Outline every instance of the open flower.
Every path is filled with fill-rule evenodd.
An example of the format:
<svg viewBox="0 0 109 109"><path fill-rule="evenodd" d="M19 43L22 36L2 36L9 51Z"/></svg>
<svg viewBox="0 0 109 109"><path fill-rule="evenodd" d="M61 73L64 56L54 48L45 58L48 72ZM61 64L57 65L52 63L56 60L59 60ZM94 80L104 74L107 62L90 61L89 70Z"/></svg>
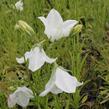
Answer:
<svg viewBox="0 0 109 109"><path fill-rule="evenodd" d="M23 11L23 2L24 1L20 0L19 1L15 3L15 6L18 11Z"/></svg>
<svg viewBox="0 0 109 109"><path fill-rule="evenodd" d="M32 90L27 88L28 87L23 86L25 87L18 87L16 91L14 93L9 95L8 102L8 107L11 108L15 106L17 104L23 107L26 107L28 104L30 99L34 97L33 94Z"/></svg>
<svg viewBox="0 0 109 109"><path fill-rule="evenodd" d="M43 23L45 27L45 31L44 32L47 36L52 42L55 40L57 40L61 38L61 37L65 37L69 36L70 33L73 28L73 27L79 22L75 20L71 20L63 21L63 20L61 16L58 11L57 11L54 9L52 9L49 13L47 17L48 18L42 17L44 16L38 17Z"/></svg>
<svg viewBox="0 0 109 109"><path fill-rule="evenodd" d="M38 46L32 49L31 50L30 52L26 52L24 56L25 57L17 58L16 59L19 64L21 64L28 60L29 62L28 68L32 71L33 71L33 72L37 70L43 66L45 62L50 63L50 64L56 61L56 57L55 59L51 58L48 57L42 47L39 46L38 48Z"/></svg>
<svg viewBox="0 0 109 109"><path fill-rule="evenodd" d="M78 82L76 78L77 77L72 76L69 74L68 74L67 70L66 70L61 67L57 67L57 68L53 70L50 80L48 82L45 87L45 91L43 91L40 95L40 96L44 96L50 92L52 92L54 94L62 93L63 92L70 93L74 93L76 91L76 87L77 87L83 84L83 83Z"/></svg>

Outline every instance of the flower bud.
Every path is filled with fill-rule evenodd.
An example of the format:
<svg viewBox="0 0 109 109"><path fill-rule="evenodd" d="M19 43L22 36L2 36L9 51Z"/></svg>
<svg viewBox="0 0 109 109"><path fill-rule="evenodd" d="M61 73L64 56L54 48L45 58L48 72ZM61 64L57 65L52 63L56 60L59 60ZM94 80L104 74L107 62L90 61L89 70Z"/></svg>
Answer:
<svg viewBox="0 0 109 109"><path fill-rule="evenodd" d="M35 34L35 33L31 26L28 25L25 21L21 20L20 20L16 23L15 28L16 29L20 30L21 28L21 30L26 32L27 33L31 36L31 35Z"/></svg>
<svg viewBox="0 0 109 109"><path fill-rule="evenodd" d="M73 32L74 34L79 33L83 30L82 29L83 25L81 24L79 24L75 26L73 30Z"/></svg>

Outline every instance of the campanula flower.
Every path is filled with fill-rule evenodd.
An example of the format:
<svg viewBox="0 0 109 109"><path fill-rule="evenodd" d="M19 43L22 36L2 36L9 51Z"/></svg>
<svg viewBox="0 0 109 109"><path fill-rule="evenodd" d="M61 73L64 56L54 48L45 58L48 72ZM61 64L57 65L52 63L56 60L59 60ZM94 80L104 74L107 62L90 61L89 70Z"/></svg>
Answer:
<svg viewBox="0 0 109 109"><path fill-rule="evenodd" d="M23 107L25 107L29 104L29 100L32 98L34 98L32 90L24 86L22 87L18 87L16 91L13 93L9 95L8 100L8 107L11 108L15 106L17 104Z"/></svg>
<svg viewBox="0 0 109 109"><path fill-rule="evenodd" d="M57 10L53 9L49 12L49 13L47 17L48 18L42 17L44 16L38 17L43 23L45 27L45 31L44 32L47 36L52 42L59 39L63 37L65 37L69 36L70 33L73 28L78 22L79 21L73 20L69 20L63 21L63 20L60 14Z"/></svg>
<svg viewBox="0 0 109 109"><path fill-rule="evenodd" d="M73 76L70 75L67 71L67 70L61 67L58 67L54 69L52 73L51 77L47 84L46 83L45 89L40 95L40 96L44 96L48 94L50 92L54 94L58 94L63 92L70 93L75 93L77 87L82 85L83 83L78 82L77 78Z"/></svg>
<svg viewBox="0 0 109 109"><path fill-rule="evenodd" d="M29 61L28 68L32 71L34 72L35 71L39 69L43 66L45 62L50 63L50 64L56 61L56 57L55 59L53 58L49 58L46 54L44 50L41 46L36 46L38 47L33 48L29 51L25 53L24 57L18 58L16 58L17 62L20 64L21 64L28 60Z"/></svg>

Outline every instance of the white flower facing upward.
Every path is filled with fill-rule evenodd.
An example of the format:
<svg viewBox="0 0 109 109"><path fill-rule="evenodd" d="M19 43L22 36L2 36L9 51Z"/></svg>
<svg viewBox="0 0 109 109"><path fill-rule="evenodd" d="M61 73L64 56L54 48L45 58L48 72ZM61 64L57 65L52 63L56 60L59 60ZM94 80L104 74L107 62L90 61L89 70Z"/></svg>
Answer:
<svg viewBox="0 0 109 109"><path fill-rule="evenodd" d="M47 36L52 42L61 38L61 37L65 37L69 36L70 33L73 28L78 22L79 21L73 20L69 20L63 21L63 20L59 12L54 9L52 9L49 13L47 17L48 18L42 17L44 16L38 17L43 23L45 27L45 31L44 32Z"/></svg>
<svg viewBox="0 0 109 109"><path fill-rule="evenodd" d="M27 88L28 87L23 86L25 87L18 87L17 89L14 93L9 95L8 102L8 107L11 108L15 106L17 104L23 107L26 107L28 104L30 99L33 98L34 98L32 90Z"/></svg>
<svg viewBox="0 0 109 109"><path fill-rule="evenodd" d="M15 3L15 6L18 11L23 11L23 2L24 1L20 0L19 1Z"/></svg>
<svg viewBox="0 0 109 109"><path fill-rule="evenodd" d="M83 83L78 82L76 78L77 77L72 76L69 74L68 74L67 70L66 70L61 67L58 67L54 70L53 71L51 77L47 84L46 83L45 89L40 95L40 96L44 96L48 94L50 92L54 94L62 93L63 92L70 93L74 93L76 91L76 87L81 86Z"/></svg>
<svg viewBox="0 0 109 109"><path fill-rule="evenodd" d="M37 70L43 66L45 62L50 63L50 64L56 61L56 57L55 59L51 58L48 57L42 47L39 46L38 48L38 46L32 49L28 52L25 53L24 57L18 58L16 58L17 62L20 64L21 64L28 60L29 62L28 68L32 71L33 71L33 72Z"/></svg>

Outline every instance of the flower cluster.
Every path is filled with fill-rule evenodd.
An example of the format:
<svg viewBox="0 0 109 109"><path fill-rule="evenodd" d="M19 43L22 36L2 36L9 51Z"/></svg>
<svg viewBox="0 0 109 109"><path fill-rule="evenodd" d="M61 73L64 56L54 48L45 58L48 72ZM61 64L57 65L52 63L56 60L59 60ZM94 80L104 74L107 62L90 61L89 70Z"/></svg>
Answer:
<svg viewBox="0 0 109 109"><path fill-rule="evenodd" d="M70 93L75 93L76 89L76 87L80 86L84 83L80 83L77 79L77 78L69 74L67 70L62 67L57 65L56 62L57 58L51 58L47 56L45 52L40 43L35 47L31 49L32 50L26 52L23 57L19 58L17 57L16 59L19 64L24 64L22 63L28 62L28 69L34 72L41 68L44 64L46 62L50 64L55 63L55 67L53 68L52 73L50 79L47 84L46 83L45 90L38 96L44 96L48 94L50 92L54 94L58 94L63 92ZM40 19L42 21L45 27L45 31L44 32L47 36L50 41L53 42L64 37L68 37L73 27L79 22L75 20L70 20L64 21L59 13L59 12L54 9L52 9L49 13L47 17L48 18L46 18L42 16L37 18ZM9 95L8 102L8 107L12 107L16 104L21 105L19 106L26 107L28 104L30 99L34 97L33 94L32 90L24 86L25 87L19 87L14 93ZM21 28L23 31L27 31L30 35L31 33L30 31L34 32L32 28L26 23L20 20L17 25L17 27ZM15 5L17 10L22 11L23 9L23 4L22 0L19 0Z"/></svg>

